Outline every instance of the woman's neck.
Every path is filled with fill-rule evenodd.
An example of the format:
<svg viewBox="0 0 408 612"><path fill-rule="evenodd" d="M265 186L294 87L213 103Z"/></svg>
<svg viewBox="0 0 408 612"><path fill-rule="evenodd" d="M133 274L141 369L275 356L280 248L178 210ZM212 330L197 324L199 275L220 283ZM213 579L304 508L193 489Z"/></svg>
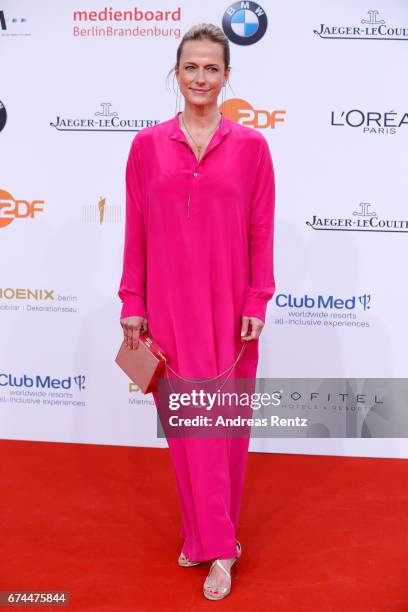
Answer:
<svg viewBox="0 0 408 612"><path fill-rule="evenodd" d="M191 128L199 131L207 129L214 126L220 118L220 112L216 104L210 107L186 104L183 113L184 120Z"/></svg>

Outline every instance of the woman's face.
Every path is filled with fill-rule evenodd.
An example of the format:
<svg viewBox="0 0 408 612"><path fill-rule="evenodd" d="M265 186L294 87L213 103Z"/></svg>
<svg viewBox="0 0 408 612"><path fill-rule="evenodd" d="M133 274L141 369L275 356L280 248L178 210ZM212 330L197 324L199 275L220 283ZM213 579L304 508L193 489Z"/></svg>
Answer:
<svg viewBox="0 0 408 612"><path fill-rule="evenodd" d="M223 49L222 45L208 40L186 41L183 45L179 63L179 67L175 70L181 93L184 96L186 103L199 106L216 105L219 94L223 85L227 82L229 71L224 67Z"/></svg>

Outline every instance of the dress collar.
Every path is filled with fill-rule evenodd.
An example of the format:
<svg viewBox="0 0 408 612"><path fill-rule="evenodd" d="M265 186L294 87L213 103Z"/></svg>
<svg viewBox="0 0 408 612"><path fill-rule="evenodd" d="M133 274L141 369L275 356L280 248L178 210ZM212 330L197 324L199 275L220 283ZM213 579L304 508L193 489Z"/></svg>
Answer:
<svg viewBox="0 0 408 612"><path fill-rule="evenodd" d="M170 124L169 135L170 138L179 140L183 142L188 142L184 133L181 129L179 123L179 115L181 114L181 110L170 120ZM211 140L215 142L219 142L230 130L229 122L223 113L221 111L221 119L220 124L214 133Z"/></svg>

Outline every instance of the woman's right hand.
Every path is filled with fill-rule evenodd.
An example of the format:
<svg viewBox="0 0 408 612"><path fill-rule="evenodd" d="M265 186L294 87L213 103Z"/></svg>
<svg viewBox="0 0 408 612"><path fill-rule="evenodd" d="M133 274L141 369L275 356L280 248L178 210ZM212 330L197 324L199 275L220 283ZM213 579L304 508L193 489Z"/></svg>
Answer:
<svg viewBox="0 0 408 612"><path fill-rule="evenodd" d="M139 339L140 332L148 330L147 318L140 316L131 316L120 319L120 323L122 327L124 334L124 340L128 349L134 350L138 347Z"/></svg>

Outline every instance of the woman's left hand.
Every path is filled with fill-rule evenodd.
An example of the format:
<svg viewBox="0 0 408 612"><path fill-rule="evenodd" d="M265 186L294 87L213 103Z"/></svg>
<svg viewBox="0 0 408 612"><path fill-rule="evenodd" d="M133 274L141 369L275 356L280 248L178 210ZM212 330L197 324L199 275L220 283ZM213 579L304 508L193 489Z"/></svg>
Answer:
<svg viewBox="0 0 408 612"><path fill-rule="evenodd" d="M264 326L264 321L256 317L252 317L242 316L241 336L241 340L246 341L258 339L261 333Z"/></svg>

